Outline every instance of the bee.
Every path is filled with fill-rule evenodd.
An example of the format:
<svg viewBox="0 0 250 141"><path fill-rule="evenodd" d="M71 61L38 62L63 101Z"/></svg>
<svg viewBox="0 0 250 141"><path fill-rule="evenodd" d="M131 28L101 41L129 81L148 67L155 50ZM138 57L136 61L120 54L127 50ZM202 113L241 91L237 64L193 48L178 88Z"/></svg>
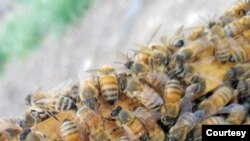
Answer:
<svg viewBox="0 0 250 141"><path fill-rule="evenodd" d="M165 140L165 136L163 130L158 126L156 121L153 116L152 113L145 108L141 107L138 107L134 112L135 117L141 121L148 133L151 140L159 141L163 141Z"/></svg>
<svg viewBox="0 0 250 141"><path fill-rule="evenodd" d="M230 23L224 27L225 34L229 37L235 37L240 34L244 31L250 28L250 16L248 15L247 15L243 17Z"/></svg>
<svg viewBox="0 0 250 141"><path fill-rule="evenodd" d="M73 85L70 89L64 92L63 93L62 95L67 97L74 101L76 103L80 101L79 94L78 93L79 89L79 85Z"/></svg>
<svg viewBox="0 0 250 141"><path fill-rule="evenodd" d="M203 95L202 94L205 92L206 86L207 85L206 82L205 78L200 75L196 74L195 74L191 76L190 79L189 81L188 79L189 85L186 89L185 93L185 97L190 99L192 99L190 100L195 99L199 97Z"/></svg>
<svg viewBox="0 0 250 141"><path fill-rule="evenodd" d="M219 113L229 113L228 117L227 117L226 121L230 123L230 124L239 125L243 122L246 117L248 113L248 111L250 107L249 103L247 102L246 102L242 104L230 104L229 106L225 107L221 110L220 109Z"/></svg>
<svg viewBox="0 0 250 141"><path fill-rule="evenodd" d="M170 78L164 73L158 72L141 72L143 73L139 73L138 77L142 80L144 81L150 86L155 89L158 93L162 94L164 90L164 88Z"/></svg>
<svg viewBox="0 0 250 141"><path fill-rule="evenodd" d="M208 118L207 118L202 121L196 125L195 129L194 127L193 137L195 141L197 140L201 140L202 136L202 125L229 125L229 124L225 119L224 117L220 116L213 116Z"/></svg>
<svg viewBox="0 0 250 141"><path fill-rule="evenodd" d="M72 141L70 140L77 141L81 141L80 131L79 130L76 124L73 122L67 119L65 119L62 124L61 123L60 130L61 136L64 141Z"/></svg>
<svg viewBox="0 0 250 141"><path fill-rule="evenodd" d="M219 21L221 25L222 27L223 25L223 27L229 23L233 22L233 21L237 20L246 15L250 8L250 5L249 0L238 0L235 4L234 6L229 9L220 17Z"/></svg>
<svg viewBox="0 0 250 141"><path fill-rule="evenodd" d="M172 79L168 81L166 87L165 86L163 97L162 95L164 102L163 106L160 111L162 115L161 118L161 122L165 125L173 124L173 123L177 117L179 113L180 109L180 101L183 91L183 89L181 83L176 79Z"/></svg>
<svg viewBox="0 0 250 141"><path fill-rule="evenodd" d="M17 139L20 133L21 133L20 120L16 119L6 118L0 118L0 125L1 123L0 132L0 140L3 141L11 141Z"/></svg>
<svg viewBox="0 0 250 141"><path fill-rule="evenodd" d="M93 81L89 80L83 80L81 83L80 92L80 96L79 96L82 102L83 102L88 105L89 108L96 111L97 109L97 101L99 94L99 92L95 85Z"/></svg>
<svg viewBox="0 0 250 141"><path fill-rule="evenodd" d="M118 81L115 72L114 68L110 66L102 66L98 71L99 82L101 93L106 101L111 105L114 105L116 102L118 98L119 94L119 90Z"/></svg>
<svg viewBox="0 0 250 141"><path fill-rule="evenodd" d="M216 59L217 59L223 64L229 61L229 60L231 56L230 48L226 39L224 38L214 38L214 40L213 40L215 45L214 48L214 54Z"/></svg>
<svg viewBox="0 0 250 141"><path fill-rule="evenodd" d="M131 139L132 140L144 141L148 141L149 140L149 136L146 130L143 125L140 121L140 120L134 117L133 115L126 111L122 110L123 109L119 106L116 107L116 108L112 110L111 115L113 117L117 117L117 125L120 127L122 127Z"/></svg>
<svg viewBox="0 0 250 141"><path fill-rule="evenodd" d="M167 136L167 141L184 141L187 137L187 136L192 129L194 129L197 124L204 119L205 114L204 111L200 110L193 113L189 112L187 112L180 116L176 123L170 128L168 138Z"/></svg>
<svg viewBox="0 0 250 141"><path fill-rule="evenodd" d="M250 88L249 90L250 84L250 79L246 79L244 80L240 80L236 88L239 92L240 97L245 97L250 95Z"/></svg>
<svg viewBox="0 0 250 141"><path fill-rule="evenodd" d="M226 74L225 77L230 83L234 88L238 85L238 81L241 79L243 79L245 74L249 71L250 67L250 64L248 63L240 63L242 64L237 64L229 69Z"/></svg>
<svg viewBox="0 0 250 141"><path fill-rule="evenodd" d="M28 107L24 115L23 125L22 125L23 127L21 128L29 128L36 124L41 122L49 118L49 114L43 109L41 109L37 107Z"/></svg>
<svg viewBox="0 0 250 141"><path fill-rule="evenodd" d="M23 141L47 141L48 139L43 133L36 131L33 130L29 128L25 128L27 129L24 129L20 135L20 140Z"/></svg>
<svg viewBox="0 0 250 141"><path fill-rule="evenodd" d="M200 38L204 36L204 26L199 26L201 27L198 27L194 29L190 32L186 38L188 39L186 40L193 41Z"/></svg>
<svg viewBox="0 0 250 141"><path fill-rule="evenodd" d="M95 141L109 141L108 137L105 132L105 129L103 121L101 115L100 115L86 106L87 105L84 105L77 111L76 116L77 120L81 127L89 137L91 139Z"/></svg>
<svg viewBox="0 0 250 141"><path fill-rule="evenodd" d="M161 41L164 45L164 46L168 48L173 52L174 52L180 48L181 48L185 45L185 41L184 34L182 33L184 26L182 26L178 28L176 32L172 37L168 38L164 36L161 37Z"/></svg>
<svg viewBox="0 0 250 141"><path fill-rule="evenodd" d="M126 94L131 98L136 98L146 107L150 110L152 111L156 111L160 110L161 106L162 106L163 102L162 98L156 93L157 92L145 84L142 84L133 74L133 76L128 78L127 81L127 86L125 90Z"/></svg>
<svg viewBox="0 0 250 141"><path fill-rule="evenodd" d="M228 103L236 93L235 93L231 87L227 86L223 86L219 88L218 88L209 98L205 100L200 103L199 108L204 110L206 112L206 116L208 116L216 113Z"/></svg>

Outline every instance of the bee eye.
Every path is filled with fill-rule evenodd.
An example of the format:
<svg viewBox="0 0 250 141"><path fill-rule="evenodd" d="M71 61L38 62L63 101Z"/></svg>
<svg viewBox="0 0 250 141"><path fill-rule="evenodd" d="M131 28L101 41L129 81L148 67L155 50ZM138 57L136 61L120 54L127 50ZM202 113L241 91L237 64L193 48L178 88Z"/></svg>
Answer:
<svg viewBox="0 0 250 141"><path fill-rule="evenodd" d="M178 39L174 41L173 45L176 47L180 48L184 46L184 41L182 39Z"/></svg>
<svg viewBox="0 0 250 141"><path fill-rule="evenodd" d="M118 107L113 110L112 109L111 116L113 117L117 116L122 109L121 106L118 106Z"/></svg>
<svg viewBox="0 0 250 141"><path fill-rule="evenodd" d="M127 80L125 80L121 82L120 84L120 88L123 92L126 88L127 86Z"/></svg>
<svg viewBox="0 0 250 141"><path fill-rule="evenodd" d="M236 61L234 57L232 56L231 55L229 61L233 63L237 62Z"/></svg>

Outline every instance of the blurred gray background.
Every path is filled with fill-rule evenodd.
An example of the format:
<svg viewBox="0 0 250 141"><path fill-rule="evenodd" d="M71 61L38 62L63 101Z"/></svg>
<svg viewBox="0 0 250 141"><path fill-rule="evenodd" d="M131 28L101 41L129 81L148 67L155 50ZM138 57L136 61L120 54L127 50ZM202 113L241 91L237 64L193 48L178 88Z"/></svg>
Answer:
<svg viewBox="0 0 250 141"><path fill-rule="evenodd" d="M112 63L115 61L123 61L124 58L120 57L119 53L122 52L126 53L127 49L138 48L133 44L146 44L156 28L161 24L163 25L152 42L159 42L160 36L165 35L169 36L173 35L177 28L183 25L186 27L191 27L206 23L198 17L200 16L207 20L212 19L215 14L217 17L227 8L233 4L234 0L93 0L85 13L76 20L58 36L50 35L44 36L38 45L39 47L35 49L26 56L21 58L14 55L8 59L4 66L4 70L0 78L0 117L4 117L21 116L25 108L24 99L26 95L33 92L39 88L47 90L52 88L63 82L71 79L77 82L79 71L86 67L90 69L97 68L102 64L109 64L115 67L121 67ZM0 32L3 27L2 25L8 17L10 12L19 8L15 2L8 0L1 0L0 5Z"/></svg>

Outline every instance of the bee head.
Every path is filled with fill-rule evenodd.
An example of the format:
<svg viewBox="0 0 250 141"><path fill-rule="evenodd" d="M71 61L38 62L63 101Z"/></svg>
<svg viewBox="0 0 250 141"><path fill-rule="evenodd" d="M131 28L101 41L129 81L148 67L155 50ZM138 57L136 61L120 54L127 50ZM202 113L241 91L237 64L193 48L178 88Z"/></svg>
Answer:
<svg viewBox="0 0 250 141"><path fill-rule="evenodd" d="M135 61L130 60L128 61L123 65L128 69L130 69L132 65L134 62Z"/></svg>
<svg viewBox="0 0 250 141"><path fill-rule="evenodd" d="M171 118L167 116L163 115L164 116L160 116L162 117L160 118L162 123L164 126L168 125L172 125L174 123L175 119L173 118Z"/></svg>
<svg viewBox="0 0 250 141"><path fill-rule="evenodd" d="M89 108L95 111L96 109L97 111L98 100L94 97L90 97L92 98L86 98L84 102L87 106Z"/></svg>
<svg viewBox="0 0 250 141"><path fill-rule="evenodd" d="M179 48L183 47L184 45L184 40L179 38L177 40L176 38L173 42L173 46Z"/></svg>
<svg viewBox="0 0 250 141"><path fill-rule="evenodd" d="M235 79L237 76L237 70L233 67L231 67L226 74L226 76L230 79Z"/></svg>
<svg viewBox="0 0 250 141"><path fill-rule="evenodd" d="M116 108L112 110L111 115L112 117L119 116L117 115L121 112L122 108L121 106L117 106Z"/></svg>
<svg viewBox="0 0 250 141"><path fill-rule="evenodd" d="M27 129L24 129L22 133L20 135L20 139L21 141L25 140L28 135L31 131L31 129L29 128L25 128Z"/></svg>

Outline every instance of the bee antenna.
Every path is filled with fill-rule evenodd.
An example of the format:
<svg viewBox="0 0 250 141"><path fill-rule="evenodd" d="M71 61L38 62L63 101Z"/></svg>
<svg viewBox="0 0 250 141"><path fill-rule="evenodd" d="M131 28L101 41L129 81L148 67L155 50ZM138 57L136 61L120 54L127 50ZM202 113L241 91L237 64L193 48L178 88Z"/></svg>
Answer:
<svg viewBox="0 0 250 141"><path fill-rule="evenodd" d="M43 108L49 115L51 117L58 121L60 120L52 113L47 109L45 108Z"/></svg>

